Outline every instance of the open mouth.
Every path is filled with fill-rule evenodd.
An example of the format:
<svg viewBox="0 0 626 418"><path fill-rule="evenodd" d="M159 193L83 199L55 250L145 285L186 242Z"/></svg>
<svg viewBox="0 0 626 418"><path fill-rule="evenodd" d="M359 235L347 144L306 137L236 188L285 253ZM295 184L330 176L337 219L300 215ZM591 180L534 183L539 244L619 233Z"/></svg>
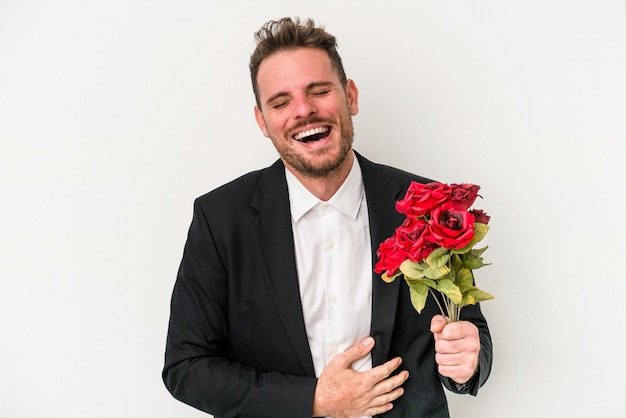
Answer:
<svg viewBox="0 0 626 418"><path fill-rule="evenodd" d="M300 142L306 143L310 142L314 142L326 137L330 134L331 129L328 125L319 127L307 130L294 135L293 134L293 139Z"/></svg>

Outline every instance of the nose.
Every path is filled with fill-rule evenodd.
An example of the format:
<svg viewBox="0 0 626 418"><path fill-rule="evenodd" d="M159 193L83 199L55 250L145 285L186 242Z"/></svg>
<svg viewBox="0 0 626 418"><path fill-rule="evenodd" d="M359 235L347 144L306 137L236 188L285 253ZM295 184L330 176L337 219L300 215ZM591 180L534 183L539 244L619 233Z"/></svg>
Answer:
<svg viewBox="0 0 626 418"><path fill-rule="evenodd" d="M310 97L304 95L294 99L295 103L294 102L295 116L297 118L305 118L309 117L317 112L317 108L314 102Z"/></svg>

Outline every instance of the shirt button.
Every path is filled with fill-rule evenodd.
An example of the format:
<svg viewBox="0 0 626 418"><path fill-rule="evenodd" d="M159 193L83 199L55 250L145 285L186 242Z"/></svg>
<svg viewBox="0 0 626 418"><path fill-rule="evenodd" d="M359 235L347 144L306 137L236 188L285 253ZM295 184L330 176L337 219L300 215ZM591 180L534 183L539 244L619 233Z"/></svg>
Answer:
<svg viewBox="0 0 626 418"><path fill-rule="evenodd" d="M330 351L333 355L337 353L338 350L337 347L332 347Z"/></svg>
<svg viewBox="0 0 626 418"><path fill-rule="evenodd" d="M326 244L327 249L332 250L334 247L334 243L332 242L330 242Z"/></svg>
<svg viewBox="0 0 626 418"><path fill-rule="evenodd" d="M336 297L335 298L334 296L330 298L330 302L333 304L335 304L337 300Z"/></svg>

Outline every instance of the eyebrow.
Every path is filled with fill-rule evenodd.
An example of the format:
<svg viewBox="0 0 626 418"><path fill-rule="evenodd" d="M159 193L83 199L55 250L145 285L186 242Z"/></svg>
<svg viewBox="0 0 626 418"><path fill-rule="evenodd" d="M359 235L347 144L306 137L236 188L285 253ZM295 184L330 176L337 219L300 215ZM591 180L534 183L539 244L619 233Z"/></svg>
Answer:
<svg viewBox="0 0 626 418"><path fill-rule="evenodd" d="M334 87L334 83L327 81L318 81L316 82L312 82L306 86L306 91L309 91L317 87ZM269 105L274 101L279 98L286 96L290 96L290 93L285 91L281 91L273 95L268 98L264 104Z"/></svg>

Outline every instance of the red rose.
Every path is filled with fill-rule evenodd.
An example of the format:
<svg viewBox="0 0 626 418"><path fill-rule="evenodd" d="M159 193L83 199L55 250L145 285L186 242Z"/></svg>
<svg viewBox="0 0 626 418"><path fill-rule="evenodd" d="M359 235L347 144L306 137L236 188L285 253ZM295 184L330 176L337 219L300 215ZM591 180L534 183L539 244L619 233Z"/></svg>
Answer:
<svg viewBox="0 0 626 418"><path fill-rule="evenodd" d="M476 210L471 210L470 213L474 216L475 222L484 224L488 224L490 219L490 216L486 214L483 210L479 210L475 209Z"/></svg>
<svg viewBox="0 0 626 418"><path fill-rule="evenodd" d="M453 205L455 210L467 210L474 202L477 196L479 196L478 193L480 186L472 184L451 184L450 200Z"/></svg>
<svg viewBox="0 0 626 418"><path fill-rule="evenodd" d="M408 258L408 253L403 248L403 246L398 244L397 233L393 236L388 238L378 246L377 255L379 259L375 266L374 270L377 274L381 274L386 271L389 276L394 275L398 270L401 263Z"/></svg>
<svg viewBox="0 0 626 418"><path fill-rule="evenodd" d="M431 235L435 243L445 248L452 249L457 249L465 247L470 242L474 235L474 216L465 210L455 210L452 203L447 203L434 209L432 216L432 222L430 226Z"/></svg>
<svg viewBox="0 0 626 418"><path fill-rule="evenodd" d="M426 220L414 218L407 218L403 224L396 230L397 242L408 254L408 257L411 261L418 262L422 261L438 246L429 239L430 231L428 227L429 223Z"/></svg>
<svg viewBox="0 0 626 418"><path fill-rule="evenodd" d="M404 198L396 203L396 210L401 213L406 214L407 217L417 217L429 214L435 207L446 201L449 197L451 187L441 183L435 182L424 184L412 182L409 187Z"/></svg>

